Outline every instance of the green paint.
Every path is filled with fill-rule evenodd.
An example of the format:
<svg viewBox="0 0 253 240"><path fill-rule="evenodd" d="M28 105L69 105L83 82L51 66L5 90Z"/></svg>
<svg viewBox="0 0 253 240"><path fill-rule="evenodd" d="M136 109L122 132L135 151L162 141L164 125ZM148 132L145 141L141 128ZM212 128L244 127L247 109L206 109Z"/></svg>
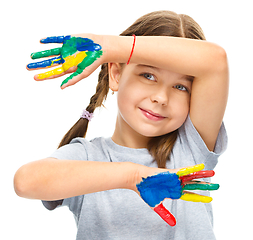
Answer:
<svg viewBox="0 0 253 240"><path fill-rule="evenodd" d="M183 190L209 190L209 191L211 190L215 190L219 189L219 184L206 184L194 183L192 184L186 184L183 188Z"/></svg>
<svg viewBox="0 0 253 240"><path fill-rule="evenodd" d="M72 39L67 40L63 46L62 45L62 49L61 52L62 56L64 59L69 56L72 55L77 52L76 44L77 38L73 37L70 38Z"/></svg>
<svg viewBox="0 0 253 240"><path fill-rule="evenodd" d="M77 67L83 70L90 65L99 58L101 57L103 52L100 50L101 51L87 52L86 51L87 57L85 57L85 58L80 64L79 63Z"/></svg>
<svg viewBox="0 0 253 240"><path fill-rule="evenodd" d="M82 42L81 41L79 38L72 37L72 38L67 41L66 42L62 47L48 50L32 53L31 56L32 59L36 59L40 58L53 56L55 55L59 55L61 54L63 58L64 59L69 56L72 55L77 52L76 45Z"/></svg>
<svg viewBox="0 0 253 240"><path fill-rule="evenodd" d="M77 45L82 43L82 38L80 38L72 37L71 39L67 40L65 44L62 47L48 50L32 53L31 56L32 59L36 59L46 57L48 57L61 54L63 58L64 59L69 56L72 55L77 52L77 48L76 47Z"/></svg>
<svg viewBox="0 0 253 240"><path fill-rule="evenodd" d="M85 68L89 66L95 61L102 56L103 51L101 49L100 51L88 52L86 52L87 55L82 62L77 65L77 70L62 82L61 86L62 86L68 82L70 80L76 76L82 73Z"/></svg>
<svg viewBox="0 0 253 240"><path fill-rule="evenodd" d="M56 63L58 64L62 63L62 67L45 73L46 74L39 74L41 78L39 79L44 79L48 78L52 76L56 76L66 72L70 68L77 65L77 70L62 82L61 86L69 81L69 80L82 73L85 68L89 66L95 61L102 56L103 51L100 45L87 38L73 37L67 36L63 39L61 35L60 37L53 37L47 38L40 42L45 43L56 43L63 42L63 46L59 48L37 52L31 54L31 58L35 59L59 55L61 56L40 62L36 64L30 64L27 66L34 69L37 68L44 68L52 65Z"/></svg>
<svg viewBox="0 0 253 240"><path fill-rule="evenodd" d="M42 58L47 57L58 55L62 54L61 53L61 49L63 48L56 48L54 49L48 50L37 52L31 54L31 58L34 59Z"/></svg>

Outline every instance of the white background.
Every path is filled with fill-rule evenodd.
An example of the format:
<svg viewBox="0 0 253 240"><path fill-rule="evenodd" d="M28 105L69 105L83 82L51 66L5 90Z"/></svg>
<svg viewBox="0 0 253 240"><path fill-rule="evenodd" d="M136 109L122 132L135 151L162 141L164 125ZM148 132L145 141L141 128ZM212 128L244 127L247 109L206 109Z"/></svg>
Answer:
<svg viewBox="0 0 253 240"><path fill-rule="evenodd" d="M0 85L1 119L0 129L1 137L1 172L0 177L1 201L1 222L0 239L75 239L76 229L74 219L66 207L52 212L45 210L40 201L23 199L15 195L13 188L13 177L17 169L25 163L46 157L54 151L63 135L77 121L82 110L87 106L89 99L95 91L98 72L74 86L62 91L59 87L64 78L41 82L33 81L34 72L26 71L25 65L30 62L30 53L48 48L38 43L42 37L88 32L99 34L105 34L118 35L138 18L146 13L157 10L169 10L190 15L200 24L204 31L208 41L214 42L224 47L227 52L230 66L230 92L228 105L224 120L229 138L229 144L226 153L220 157L213 182L218 182L221 186L217 192L213 193L214 220L214 227L217 239L250 239L252 220L251 193L252 155L252 102L253 98L252 67L252 57L253 53L252 44L252 4L249 0L233 1L174 0L160 1L121 1L117 0L109 1L63 1L50 0L38 1L27 0L4 1L1 5L0 15L1 29L1 81ZM107 108L97 111L88 131L88 139L98 136L110 136L113 132L116 114L116 95L110 96L105 104Z"/></svg>

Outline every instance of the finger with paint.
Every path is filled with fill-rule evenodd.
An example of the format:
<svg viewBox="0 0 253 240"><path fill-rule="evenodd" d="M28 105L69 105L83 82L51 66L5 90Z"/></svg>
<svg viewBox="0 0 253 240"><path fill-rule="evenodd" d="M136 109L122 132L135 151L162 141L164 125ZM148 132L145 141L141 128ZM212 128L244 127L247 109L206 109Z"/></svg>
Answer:
<svg viewBox="0 0 253 240"><path fill-rule="evenodd" d="M176 226L176 220L174 216L164 207L162 203L166 198L175 199L179 199L187 201L199 202L208 203L212 201L212 197L196 194L188 191L195 190L206 190L204 191L216 190L219 188L219 184L212 184L204 182L196 181L191 180L202 178L212 177L214 175L214 171L201 171L205 168L204 164L200 164L192 167L184 168L180 170L176 173L164 172L143 179L140 183L136 185L141 197L159 216L171 226Z"/></svg>
<svg viewBox="0 0 253 240"><path fill-rule="evenodd" d="M61 36L49 37L41 40L40 42L45 44L50 43L63 43L62 47L33 53L31 55L31 59L38 59L46 57L54 57L43 61L28 64L27 67L28 70L42 69L52 67L57 65L61 65L60 67L44 73L38 74L35 77L36 80L42 80L59 77L75 69L75 72L62 82L61 87L65 84L71 79L81 74L85 68L89 66L99 58L102 56L102 47L98 44L94 43L90 38L75 37L69 36Z"/></svg>

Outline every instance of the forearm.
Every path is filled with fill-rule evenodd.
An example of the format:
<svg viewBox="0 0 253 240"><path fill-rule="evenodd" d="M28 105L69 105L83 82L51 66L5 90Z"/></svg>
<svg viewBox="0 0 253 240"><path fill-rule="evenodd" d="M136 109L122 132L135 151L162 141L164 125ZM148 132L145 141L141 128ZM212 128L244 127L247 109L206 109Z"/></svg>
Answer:
<svg viewBox="0 0 253 240"><path fill-rule="evenodd" d="M96 192L120 188L132 189L138 167L139 166L131 163L117 163L95 162L84 161L64 160L59 160L51 158L33 162L23 166L17 172L14 179L14 183L16 192L19 196L27 198L46 200L52 200L63 199L75 196Z"/></svg>
<svg viewBox="0 0 253 240"><path fill-rule="evenodd" d="M193 76L194 80L191 88L190 109L189 113L192 123L206 144L209 150L213 151L217 138L223 118L227 102L229 77L227 56L225 50L217 45L206 41L182 38L170 37L147 37L137 36L135 48L130 63L149 65L164 69L184 75ZM110 44L114 45L111 61L122 62L127 63L133 43L133 38L125 37L111 37ZM112 59L114 55L120 59ZM125 52L128 47L128 53Z"/></svg>
<svg viewBox="0 0 253 240"><path fill-rule="evenodd" d="M133 54L131 59L131 63L143 64L150 65L165 69L182 74L198 77L208 74L218 68L222 68L226 62L224 57L226 55L224 49L215 44L205 41L183 38L160 36L137 36L136 42ZM133 37L106 36L105 44L106 48L110 49L110 56L107 57L110 62L127 62L133 45Z"/></svg>

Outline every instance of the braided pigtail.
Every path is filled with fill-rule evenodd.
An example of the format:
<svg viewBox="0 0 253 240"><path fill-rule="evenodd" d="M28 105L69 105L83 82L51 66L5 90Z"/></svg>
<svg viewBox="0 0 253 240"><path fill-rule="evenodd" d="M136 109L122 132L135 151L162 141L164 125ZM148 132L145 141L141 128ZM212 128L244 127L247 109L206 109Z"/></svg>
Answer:
<svg viewBox="0 0 253 240"><path fill-rule="evenodd" d="M168 36L189 38L194 39L205 40L204 34L200 26L190 17L186 15L178 14L168 11L157 11L145 15L138 19L128 28L119 35L124 36L132 36L133 34L137 36ZM162 136L152 138L148 144L147 148L157 163L158 167L162 168L166 168L166 163L170 158L178 133L178 130L175 131ZM105 99L106 99L109 89L108 64L103 64L100 73L96 93L92 97L86 110L93 114L96 108L102 106ZM89 121L82 118L74 125L64 137L59 147L69 143L74 137L85 137L87 130Z"/></svg>
<svg viewBox="0 0 253 240"><path fill-rule="evenodd" d="M108 68L108 64L106 63L101 66L101 70L99 74L97 87L96 88L96 93L90 98L90 102L86 109L89 113L94 113L95 109L99 107L103 106L103 102L106 100L108 92L109 92L109 81ZM80 118L73 126L65 135L61 141L58 147L58 148L67 144L73 139L77 137L85 137L87 132L89 121L88 119L84 118Z"/></svg>

